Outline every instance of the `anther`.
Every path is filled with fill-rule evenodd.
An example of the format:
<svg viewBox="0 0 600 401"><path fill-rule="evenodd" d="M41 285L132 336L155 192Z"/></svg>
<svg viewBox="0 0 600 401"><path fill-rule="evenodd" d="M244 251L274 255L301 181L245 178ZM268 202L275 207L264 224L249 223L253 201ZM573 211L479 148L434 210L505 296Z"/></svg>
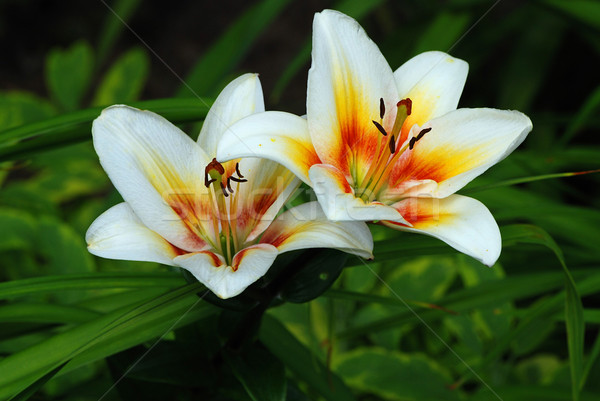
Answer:
<svg viewBox="0 0 600 401"><path fill-rule="evenodd" d="M380 119L384 119L383 118L385 114L385 104L383 98L380 98Z"/></svg>
<svg viewBox="0 0 600 401"><path fill-rule="evenodd" d="M422 130L421 130L418 135L412 138L411 139L409 143L409 150L412 150L417 141L419 141L426 133L430 132L432 128L427 128Z"/></svg>
<svg viewBox="0 0 600 401"><path fill-rule="evenodd" d="M227 188L231 194L232 193L234 192L231 186L231 183L232 177L228 177L226 183L227 181Z"/></svg>
<svg viewBox="0 0 600 401"><path fill-rule="evenodd" d="M372 120L373 123L380 132L385 136L387 136L387 133L382 125L376 121Z"/></svg>
<svg viewBox="0 0 600 401"><path fill-rule="evenodd" d="M237 173L239 178L244 178L244 176L240 173L239 166L239 162L236 162L236 166L235 167L236 173Z"/></svg>
<svg viewBox="0 0 600 401"><path fill-rule="evenodd" d="M227 179L230 180L241 183L243 182L247 182L248 181L247 179L232 177L234 176L231 176Z"/></svg>
<svg viewBox="0 0 600 401"><path fill-rule="evenodd" d="M221 181L220 185L222 192L225 197L227 197L230 195L227 192L225 187L223 183Z"/></svg>
<svg viewBox="0 0 600 401"><path fill-rule="evenodd" d="M395 143L395 139L394 135L392 135L389 144L390 151L393 155L395 152L396 148Z"/></svg>

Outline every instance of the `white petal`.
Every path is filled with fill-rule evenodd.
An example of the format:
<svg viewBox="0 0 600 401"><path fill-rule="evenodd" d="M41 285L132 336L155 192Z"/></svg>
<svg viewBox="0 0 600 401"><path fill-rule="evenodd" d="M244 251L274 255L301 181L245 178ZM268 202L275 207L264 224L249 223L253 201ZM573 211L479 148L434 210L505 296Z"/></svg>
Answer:
<svg viewBox="0 0 600 401"><path fill-rule="evenodd" d="M260 235L268 226L272 222L301 182L292 172L280 164L266 159L250 158L243 158L239 165L241 172L248 181L235 186L236 190L234 194L236 206L235 217L238 230L237 234L242 241L252 241Z"/></svg>
<svg viewBox="0 0 600 401"><path fill-rule="evenodd" d="M204 248L205 243L192 233L169 204L175 198L181 195L199 198L207 191L203 186L204 168L209 161L206 155L199 146L179 129L157 114L125 106L113 106L104 110L100 116L94 121L92 129L94 145L103 167L119 192L145 225L179 248L189 251L196 251Z"/></svg>
<svg viewBox="0 0 600 401"><path fill-rule="evenodd" d="M491 267L497 260L501 251L501 238L498 226L488 209L479 201L468 197L457 195L452 195L444 199L430 198L408 198L393 205L413 226L413 228L390 222L383 222L384 224L399 230L425 234L440 239L457 250L471 256L485 264Z"/></svg>
<svg viewBox="0 0 600 401"><path fill-rule="evenodd" d="M317 202L308 202L285 212L277 218L265 232L260 243L268 243L276 246L280 253L299 249L316 248L332 248L337 249L366 258L372 258L373 244L372 236L366 224L359 221L335 222L328 219Z"/></svg>
<svg viewBox="0 0 600 401"><path fill-rule="evenodd" d="M204 252L185 254L174 259L175 263L189 271L203 284L219 297L224 299L233 297L243 292L246 288L264 275L268 270L278 254L277 250L274 246L267 244L257 244L239 251L234 257L232 261L233 268L226 265L222 256L211 252Z"/></svg>
<svg viewBox="0 0 600 401"><path fill-rule="evenodd" d="M174 265L172 259L179 255L176 249L159 235L149 229L143 224L126 203L120 203L110 208L96 219L87 230L86 237L89 252L97 256L112 259L156 262L169 265Z"/></svg>
<svg viewBox="0 0 600 401"><path fill-rule="evenodd" d="M311 141L306 120L290 113L269 111L264 113L255 114L245 118L233 125L229 131L225 133L218 145L217 152L217 159L222 162L243 157L259 157L269 159L279 163L286 167L308 184L308 170L312 164L320 163Z"/></svg>
<svg viewBox="0 0 600 401"><path fill-rule="evenodd" d="M414 146L414 150L405 152L399 159L389 179L390 188L397 188L407 181L432 180L439 184L438 188L427 195L443 198L457 191L473 179L510 154L526 137L533 127L529 118L520 112L491 109L460 109L428 122L423 128L432 128ZM413 134L418 131L413 129Z"/></svg>
<svg viewBox="0 0 600 401"><path fill-rule="evenodd" d="M362 177L368 168L368 163L374 152L381 135L371 120L380 120L380 99L383 99L387 110L382 125L391 129L396 111L396 103L399 99L393 72L378 48L358 23L353 19L336 11L326 10L315 15L313 26L313 38L312 65L309 71L307 101L307 120L313 144L322 162L337 167L345 176L350 176L352 170L357 177Z"/></svg>
<svg viewBox="0 0 600 401"><path fill-rule="evenodd" d="M365 221L390 220L408 224L397 210L390 206L377 202L367 203L361 199L355 196L354 191L349 185L342 173L333 166L320 164L311 167L309 174L313 187L315 193L320 204L328 218L335 221L350 221L354 220Z"/></svg>
<svg viewBox="0 0 600 401"><path fill-rule="evenodd" d="M443 115L452 110L456 110L468 73L468 65L465 61L452 57L445 53L437 51L432 51L423 53L412 58L394 72L400 97L412 99L412 113L404 125L409 129L414 124L422 125L429 120Z"/></svg>
<svg viewBox="0 0 600 401"><path fill-rule="evenodd" d="M216 156L217 146L220 139L227 130L233 136L239 135L236 131L231 129L231 125L243 118L254 113L265 112L263 94L258 74L244 74L234 80L226 86L216 99L209 111L204 122L198 138L198 143L207 154L211 158Z"/></svg>

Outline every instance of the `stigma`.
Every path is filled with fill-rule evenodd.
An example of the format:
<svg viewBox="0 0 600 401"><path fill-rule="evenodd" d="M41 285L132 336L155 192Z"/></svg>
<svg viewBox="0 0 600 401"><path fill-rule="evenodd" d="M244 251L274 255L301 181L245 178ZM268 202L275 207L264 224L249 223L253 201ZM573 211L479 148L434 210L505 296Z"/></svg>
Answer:
<svg viewBox="0 0 600 401"><path fill-rule="evenodd" d="M229 195L234 193L231 183L232 181L238 183L247 182L248 180L244 178L239 169L239 163L236 163L235 168L235 173L237 177L232 174L224 179L225 169L222 164L217 161L215 157L205 168L205 185L208 189L212 183L219 181L220 190L225 197L228 197Z"/></svg>

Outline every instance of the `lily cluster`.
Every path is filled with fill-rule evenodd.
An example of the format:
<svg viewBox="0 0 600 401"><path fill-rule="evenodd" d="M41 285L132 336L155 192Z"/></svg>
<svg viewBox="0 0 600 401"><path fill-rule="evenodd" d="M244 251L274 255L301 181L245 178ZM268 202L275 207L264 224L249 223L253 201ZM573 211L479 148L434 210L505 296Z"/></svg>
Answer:
<svg viewBox="0 0 600 401"><path fill-rule="evenodd" d="M309 72L306 117L275 111L265 111L261 87L257 74L246 74L232 81L220 94L207 115L196 143L172 124L156 114L121 105L109 107L93 123L92 134L100 162L124 200L95 219L86 236L90 253L109 258L159 262L184 268L222 299L236 296L266 273L279 253L308 248L334 248L366 258L373 258L373 240L366 222L382 224L398 230L431 235L490 266L498 259L501 249L500 231L492 215L480 201L454 193L513 151L533 128L530 119L520 112L489 109L456 109L468 72L467 63L441 52L421 53L393 72L376 45L355 20L341 13L329 10L314 15L312 65ZM317 200L282 211L302 181L313 189Z"/></svg>

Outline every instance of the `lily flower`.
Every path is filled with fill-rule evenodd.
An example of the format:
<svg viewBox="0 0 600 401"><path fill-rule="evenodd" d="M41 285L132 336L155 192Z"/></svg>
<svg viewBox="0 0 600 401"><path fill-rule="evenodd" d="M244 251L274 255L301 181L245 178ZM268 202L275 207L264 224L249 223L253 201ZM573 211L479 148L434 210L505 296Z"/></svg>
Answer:
<svg viewBox="0 0 600 401"><path fill-rule="evenodd" d="M241 118L265 110L259 78L253 74L246 74L231 82L217 98L205 120L197 142L159 115L122 105L110 106L94 121L92 130L94 146L104 169L124 200L98 217L87 230L86 239L90 253L107 258L157 262L186 269L219 297L228 298L237 295L265 274L279 253L306 248L335 248L367 258L372 257L373 242L368 228L364 222L333 222L328 220L316 202L306 203L278 214L300 183L294 174L280 164L265 159L247 158L220 163L215 160L217 144L232 124Z"/></svg>
<svg viewBox="0 0 600 401"><path fill-rule="evenodd" d="M376 221L399 230L426 234L441 239L456 249L492 266L500 255L501 245L499 229L489 210L479 201L454 193L514 150L532 129L530 118L519 112L490 109L456 109L468 72L467 63L441 52L426 52L413 58L393 72L376 45L355 20L339 12L326 10L314 16L312 62L308 78L306 118L274 111L253 115L237 123L232 130L243 133L243 144L228 132L219 144L216 159L225 160L254 154L283 164L314 189L320 204L330 219Z"/></svg>

